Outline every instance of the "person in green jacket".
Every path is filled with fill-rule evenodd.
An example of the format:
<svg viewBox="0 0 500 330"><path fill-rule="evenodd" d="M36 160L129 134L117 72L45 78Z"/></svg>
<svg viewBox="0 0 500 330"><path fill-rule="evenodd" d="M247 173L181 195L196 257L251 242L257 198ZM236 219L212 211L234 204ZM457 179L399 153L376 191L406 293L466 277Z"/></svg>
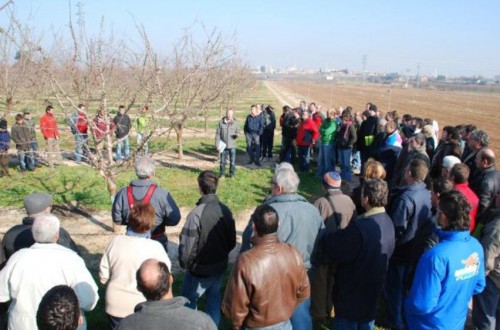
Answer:
<svg viewBox="0 0 500 330"><path fill-rule="evenodd" d="M336 110L333 108L327 111L327 118L324 120L319 129L321 142L318 159L317 171L316 175L319 177L323 177L326 172L335 170L335 163L336 163L334 147L334 141L335 135L337 131L338 125L336 118Z"/></svg>
<svg viewBox="0 0 500 330"><path fill-rule="evenodd" d="M143 139L149 135L150 131L150 127L149 127L151 120L151 116L149 113L149 107L146 105L140 109L139 115L136 120L137 140L137 147L141 146ZM146 156L148 153L148 141L145 141L142 147L142 151Z"/></svg>

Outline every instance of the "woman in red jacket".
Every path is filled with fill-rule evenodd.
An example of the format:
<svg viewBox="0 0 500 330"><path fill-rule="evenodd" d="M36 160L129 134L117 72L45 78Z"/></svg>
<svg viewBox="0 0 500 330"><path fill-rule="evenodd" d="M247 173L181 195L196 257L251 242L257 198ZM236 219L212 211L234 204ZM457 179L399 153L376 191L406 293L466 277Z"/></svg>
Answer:
<svg viewBox="0 0 500 330"><path fill-rule="evenodd" d="M311 159L310 154L310 148L314 145L317 140L319 136L319 132L317 127L315 123L310 116L311 114L310 110L306 110L301 113L302 121L298 129L296 141L298 148L300 171L303 172L308 171Z"/></svg>

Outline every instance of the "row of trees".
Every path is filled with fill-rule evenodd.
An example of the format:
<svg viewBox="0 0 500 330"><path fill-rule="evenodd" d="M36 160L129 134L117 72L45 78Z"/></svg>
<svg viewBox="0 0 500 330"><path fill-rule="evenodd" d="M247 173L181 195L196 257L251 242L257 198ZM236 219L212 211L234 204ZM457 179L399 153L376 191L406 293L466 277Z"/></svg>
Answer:
<svg viewBox="0 0 500 330"><path fill-rule="evenodd" d="M148 105L152 113L150 132L142 144L154 137L176 132L179 159L183 157L182 148L184 128L188 120L200 116L207 122L211 108L227 108L247 89L255 84L251 74L240 58L235 38L225 36L216 29L209 29L202 24L195 24L186 30L169 54L158 53L152 45L147 32L142 25L136 24L137 35L136 42L117 38L111 33L106 33L104 17L97 33L91 34L87 31L84 11L79 3L74 14L70 3L67 30L47 36L16 18L14 4L8 2L0 14L7 16L8 25L0 27L0 91L5 98L4 116L9 115L22 97L58 104L67 118L80 102L93 109L103 107L107 112L110 107L126 104L128 111ZM91 158L90 163L106 181L110 195L114 196L116 190L115 179L122 166L101 161L102 154Z"/></svg>

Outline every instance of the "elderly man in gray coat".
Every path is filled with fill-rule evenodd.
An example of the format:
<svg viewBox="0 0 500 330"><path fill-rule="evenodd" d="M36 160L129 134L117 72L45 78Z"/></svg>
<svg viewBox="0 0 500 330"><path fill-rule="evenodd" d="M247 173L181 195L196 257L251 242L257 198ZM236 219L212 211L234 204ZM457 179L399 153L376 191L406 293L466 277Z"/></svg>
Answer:
<svg viewBox="0 0 500 330"><path fill-rule="evenodd" d="M225 175L225 169L227 157L229 154L230 166L230 177L233 178L235 174L236 156L236 140L240 132L240 127L238 122L234 117L232 109L227 109L226 116L222 118L218 124L216 131L215 138L215 144L220 154L220 176L222 179Z"/></svg>

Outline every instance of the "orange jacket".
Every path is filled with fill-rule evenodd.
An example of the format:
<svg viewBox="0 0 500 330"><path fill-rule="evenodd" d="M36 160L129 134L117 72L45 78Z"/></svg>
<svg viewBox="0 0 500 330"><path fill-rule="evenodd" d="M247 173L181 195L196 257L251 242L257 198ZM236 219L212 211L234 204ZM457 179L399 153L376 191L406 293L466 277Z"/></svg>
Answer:
<svg viewBox="0 0 500 330"><path fill-rule="evenodd" d="M54 115L47 113L40 118L40 128L41 132L46 140L50 138L59 138L59 133L56 120L54 116Z"/></svg>

